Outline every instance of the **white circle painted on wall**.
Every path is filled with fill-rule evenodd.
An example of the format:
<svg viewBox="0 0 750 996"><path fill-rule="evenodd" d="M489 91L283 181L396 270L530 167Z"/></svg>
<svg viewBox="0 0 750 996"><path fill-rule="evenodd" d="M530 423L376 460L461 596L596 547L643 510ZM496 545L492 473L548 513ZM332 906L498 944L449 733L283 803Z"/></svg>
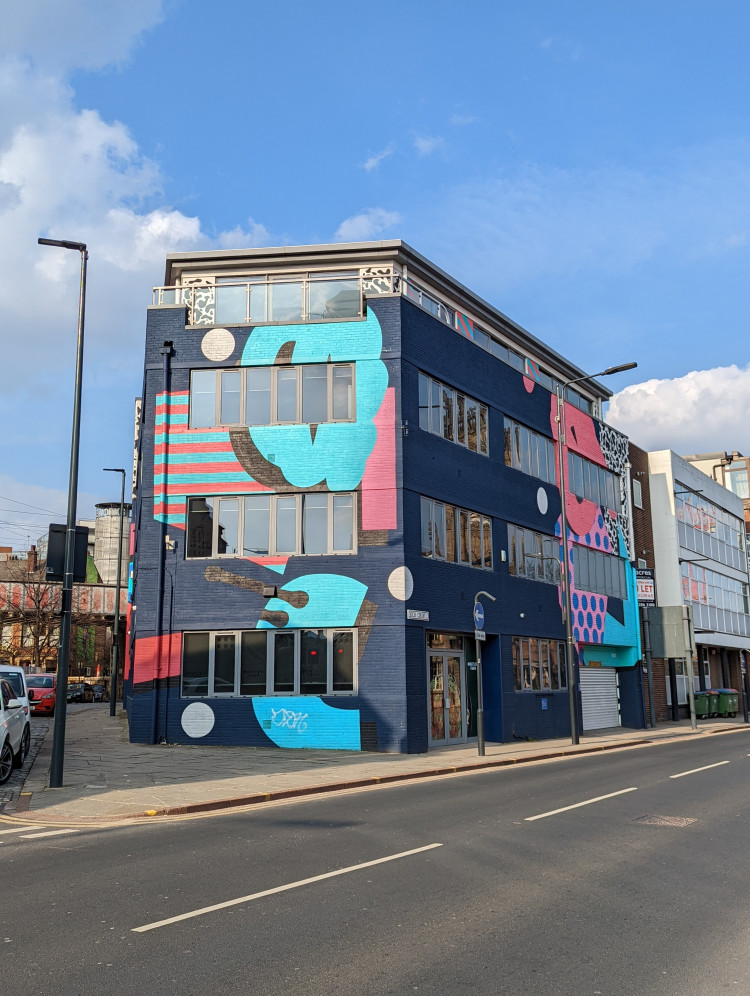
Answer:
<svg viewBox="0 0 750 996"><path fill-rule="evenodd" d="M548 507L548 497L544 487L539 487L537 493L537 502L538 508L541 514L546 514Z"/></svg>
<svg viewBox="0 0 750 996"><path fill-rule="evenodd" d="M181 724L184 731L190 738L202 738L212 731L215 721L215 716L213 711L207 704L196 702L187 706L181 715Z"/></svg>
<svg viewBox="0 0 750 996"><path fill-rule="evenodd" d="M233 335L228 329L220 328L214 328L207 332L204 336L201 343L201 349L205 357L212 361L220 362L226 360L232 353L235 347L235 340Z"/></svg>
<svg viewBox="0 0 750 996"><path fill-rule="evenodd" d="M388 581L388 587L391 594L394 598L400 601L405 601L409 599L413 592L413 577L409 569L404 565L393 570L389 576Z"/></svg>

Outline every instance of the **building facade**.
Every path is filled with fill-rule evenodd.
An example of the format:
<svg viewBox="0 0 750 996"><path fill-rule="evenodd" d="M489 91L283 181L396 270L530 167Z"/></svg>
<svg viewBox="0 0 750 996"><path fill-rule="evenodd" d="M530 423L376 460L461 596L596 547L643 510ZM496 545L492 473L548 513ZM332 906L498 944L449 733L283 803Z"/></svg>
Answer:
<svg viewBox="0 0 750 996"><path fill-rule="evenodd" d="M750 609L745 531L742 498L724 487L689 460L667 450L648 453L650 496L655 564L656 593L659 606L690 605L692 612L696 649L694 689L730 687L741 691L743 680L743 658L750 648ZM679 660L676 665L678 705L686 705L689 664ZM668 679L666 689L668 704L673 705Z"/></svg>
<svg viewBox="0 0 750 996"><path fill-rule="evenodd" d="M134 741L266 745L415 752L476 737L477 679L473 610L476 592L486 591L482 667L486 735L492 741L563 736L571 731L560 580L562 555L556 386L583 376L580 370L400 241L365 244L183 254L168 257L165 283L148 312L143 396L140 419L126 694L131 737ZM581 692L574 695L583 729L619 724L643 726L626 438L598 418L608 390L588 379L567 391L564 465L573 630Z"/></svg>

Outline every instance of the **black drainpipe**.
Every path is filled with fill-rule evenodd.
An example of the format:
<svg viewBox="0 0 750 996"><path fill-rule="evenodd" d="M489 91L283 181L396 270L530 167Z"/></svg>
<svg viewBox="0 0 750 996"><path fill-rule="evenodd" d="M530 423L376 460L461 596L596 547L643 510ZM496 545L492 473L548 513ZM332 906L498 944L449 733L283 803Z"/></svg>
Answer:
<svg viewBox="0 0 750 996"><path fill-rule="evenodd" d="M154 690L152 710L152 742L157 743L166 739L166 729L160 736L157 730L158 702L160 691L159 685L162 658L161 643L163 628L164 579L167 524L164 517L160 522L158 552L156 618L155 630L157 653L154 681ZM160 350L163 360L163 369L162 392L166 400L170 382L170 359L173 354L173 343L166 340ZM165 441L163 466L165 479L163 487L163 491L166 497L167 457L167 445ZM168 439L168 422L163 425L165 440Z"/></svg>

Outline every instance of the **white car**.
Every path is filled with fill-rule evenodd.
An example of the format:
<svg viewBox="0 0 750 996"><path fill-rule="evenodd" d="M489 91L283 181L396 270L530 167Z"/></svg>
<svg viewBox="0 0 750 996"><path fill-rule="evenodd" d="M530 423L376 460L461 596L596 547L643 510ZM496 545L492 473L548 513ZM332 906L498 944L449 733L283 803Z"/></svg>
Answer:
<svg viewBox="0 0 750 996"><path fill-rule="evenodd" d="M21 767L28 751L30 740L29 722L22 701L16 698L12 687L6 679L0 679L0 785L8 780L14 767Z"/></svg>
<svg viewBox="0 0 750 996"><path fill-rule="evenodd" d="M30 699L28 691L28 682L26 673L22 667L4 664L0 664L0 679L4 679L8 681L14 693L14 697L18 699L22 702L27 720L30 715Z"/></svg>

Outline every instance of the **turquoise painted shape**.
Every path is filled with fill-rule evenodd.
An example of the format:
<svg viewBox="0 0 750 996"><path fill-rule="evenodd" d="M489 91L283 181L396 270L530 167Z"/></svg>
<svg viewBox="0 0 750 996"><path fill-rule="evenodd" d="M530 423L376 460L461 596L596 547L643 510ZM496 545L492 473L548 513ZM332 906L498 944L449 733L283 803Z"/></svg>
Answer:
<svg viewBox="0 0 750 996"><path fill-rule="evenodd" d="M269 463L279 467L289 484L299 488L309 488L325 480L331 492L354 489L362 479L366 462L376 443L378 433L373 420L380 408L388 383L388 372L380 357L382 346L382 332L377 316L368 308L366 321L300 325L264 326L253 329L243 350L242 365L272 365L280 348L287 342L294 342L291 363L356 361L355 395L356 399L356 422L320 423L313 440L308 424L250 427L248 431L256 448Z"/></svg>
<svg viewBox="0 0 750 996"><path fill-rule="evenodd" d="M625 568L627 599L624 603L624 624L620 623L607 613L602 643L617 648L617 660L612 660L612 666L634 666L641 658L641 643L635 570L629 560L622 529L618 525L618 552L625 562ZM602 664L608 663L602 659Z"/></svg>
<svg viewBox="0 0 750 996"><path fill-rule="evenodd" d="M263 732L278 746L284 748L320 748L350 750L361 750L359 710L341 709L325 704L318 697L276 697L272 698L252 698L254 713Z"/></svg>
<svg viewBox="0 0 750 996"><path fill-rule="evenodd" d="M350 627L354 625L367 591L367 586L353 578L335 574L316 574L302 576L282 586L281 590L291 592L305 592L309 596L306 606L297 608L278 598L270 598L266 605L267 611L280 611L288 614L288 621L283 628L299 628ZM272 629L276 628L264 620L259 620L256 628Z"/></svg>

